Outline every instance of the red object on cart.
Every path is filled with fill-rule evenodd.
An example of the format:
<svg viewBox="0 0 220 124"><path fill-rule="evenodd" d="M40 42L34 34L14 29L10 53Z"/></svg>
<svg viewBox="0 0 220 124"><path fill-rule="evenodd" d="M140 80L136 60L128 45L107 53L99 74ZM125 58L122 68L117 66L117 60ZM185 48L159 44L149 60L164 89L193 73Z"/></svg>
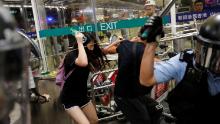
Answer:
<svg viewBox="0 0 220 124"><path fill-rule="evenodd" d="M106 75L105 77L104 73L100 73L91 78L91 82L95 85L101 85L101 83L103 83L106 79Z"/></svg>
<svg viewBox="0 0 220 124"><path fill-rule="evenodd" d="M98 74L93 77L92 77L91 81L93 84L93 85L97 86L101 86L102 84L106 79L105 74L104 73L100 73ZM100 97L100 102L101 100L102 105L107 106L109 104L110 100L111 94L105 94L105 95Z"/></svg>
<svg viewBox="0 0 220 124"><path fill-rule="evenodd" d="M110 73L108 77L108 80L109 78L113 85L114 83L114 86L116 82L116 78L118 74L118 70L114 70L116 71Z"/></svg>
<svg viewBox="0 0 220 124"><path fill-rule="evenodd" d="M160 83L162 84L157 84L155 87L155 93L154 91L155 95L154 93L155 98L153 99L157 99L165 93L168 89L168 83Z"/></svg>
<svg viewBox="0 0 220 124"><path fill-rule="evenodd" d="M110 94L107 94L102 97L101 98L102 104L106 106L110 103L112 95L112 93L108 93ZM118 70L114 70L116 71L111 72L108 77L108 78L111 82L114 86L115 85L116 79L118 72Z"/></svg>

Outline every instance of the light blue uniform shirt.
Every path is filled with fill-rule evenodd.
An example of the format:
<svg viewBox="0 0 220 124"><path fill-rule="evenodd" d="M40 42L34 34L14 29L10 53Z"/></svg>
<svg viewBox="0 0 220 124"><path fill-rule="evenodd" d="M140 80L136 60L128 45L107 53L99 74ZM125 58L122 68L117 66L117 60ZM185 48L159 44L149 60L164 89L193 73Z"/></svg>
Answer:
<svg viewBox="0 0 220 124"><path fill-rule="evenodd" d="M173 79L176 80L177 85L183 78L186 70L187 63L179 60L180 56L180 54L178 54L167 61L155 62L154 69L154 74L155 78L158 83L167 82ZM208 72L208 79L209 91L211 94L212 95L217 95L215 94L220 93L220 77L215 76L215 75Z"/></svg>

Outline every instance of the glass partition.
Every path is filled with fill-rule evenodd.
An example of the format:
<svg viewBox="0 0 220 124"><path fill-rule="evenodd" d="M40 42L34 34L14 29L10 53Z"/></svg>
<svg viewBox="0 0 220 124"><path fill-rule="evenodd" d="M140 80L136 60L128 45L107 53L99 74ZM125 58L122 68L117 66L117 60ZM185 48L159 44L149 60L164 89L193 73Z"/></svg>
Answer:
<svg viewBox="0 0 220 124"><path fill-rule="evenodd" d="M99 39L101 45L105 45L107 43L111 40L111 36L121 36L126 39L129 39L137 35L138 32L141 25L135 26L134 23L121 23L121 21L126 20L130 20L142 18L146 17L147 8L144 7L145 0L77 0L61 1L53 0L49 1L35 0L38 6L39 14L41 18L39 22L41 28L40 31L50 29L57 29L63 28L64 30L59 30L59 35L55 34L58 32L56 32L51 35L41 37L41 40L47 40L42 42L43 44L41 49L45 52L45 56L50 60L44 60L50 71L57 67L59 63L59 57L54 57L58 54L67 52L68 49L72 47L75 41L74 37L69 33L65 31L65 28L77 27L76 29L80 31L94 31L95 29L93 26L97 23L97 35ZM197 24L198 28L202 21L211 15L220 11L219 6L220 3L218 1L196 0L177 0L176 5L176 13L177 33L185 31L189 31L193 28L196 29L195 23L192 19L196 19ZM27 13L26 15L27 21L27 28L25 32L34 39L36 39L36 25L34 22L34 16L32 8L30 2L28 2L28 5L23 5ZM22 14L21 6L17 6L7 5L11 10L11 12L15 17L18 23L20 29L24 29L24 21L22 21ZM162 10L170 0L156 0L156 9L155 14ZM175 46L175 48L182 47L176 51L186 48L192 47L192 42L184 42L180 41L179 43L180 45ZM168 37L171 33L171 28L168 26L165 31ZM182 40L192 41L190 37ZM177 26L185 24L187 26ZM168 18L172 15L167 14ZM96 7L94 12L93 7ZM169 18L167 22L170 22ZM47 61L51 62L49 63L46 63ZM51 59L56 58L58 59Z"/></svg>
<svg viewBox="0 0 220 124"><path fill-rule="evenodd" d="M60 58L59 55L65 54L68 50L72 48L72 47L76 41L71 31L76 30L83 32L88 32L95 31L100 45L103 46L107 45L110 42L114 42L111 40L115 40L114 36L121 36L125 39L130 39L133 37L137 36L140 28L146 22L147 10L144 6L145 2L144 0L130 1L111 0L107 1L99 0L84 0L80 1L76 1L67 3L60 1L59 7L51 7L44 6L46 15L45 19L47 26L47 28L40 31L40 35L41 39L46 39L45 46L46 55L48 64L49 70L52 70L58 66ZM162 6L160 1L157 7L153 9L153 13L157 14L161 10ZM49 3L52 5L56 5L58 1L53 1L55 2Z"/></svg>
<svg viewBox="0 0 220 124"><path fill-rule="evenodd" d="M135 36L137 36L139 29L139 27L130 28L126 28L126 26L117 25L120 24L117 22L124 20L132 20L132 19L144 17L144 5L143 7L144 1L137 3L137 1L129 1L131 2L125 1L114 0L106 1L101 1L97 0L96 5L96 14L97 22L100 23L101 23L101 31L98 32L98 35L101 43L108 43L111 37L111 36L118 35L116 36L121 36L125 39L129 39ZM120 28L120 27L124 27L125 28Z"/></svg>
<svg viewBox="0 0 220 124"><path fill-rule="evenodd" d="M125 39L130 39L133 37L137 36L140 28L144 23L142 19L146 18L149 8L144 7L145 0L102 0L77 0L73 1L50 1L44 6L45 8L47 27L48 30L40 30L40 37L43 39L48 39L45 43L47 57L49 58L52 63L48 64L51 71L58 66L60 58L56 56L59 54L63 54L73 47L72 46L75 42L75 38L71 33L71 29L77 30L83 32L87 32L96 31L96 34L99 40L100 45L104 46L114 39L114 36L121 36ZM179 38L175 39L168 40L173 35L186 37L182 34L196 33L196 28L199 28L200 23L209 16L219 11L218 6L218 2L209 2L205 1L198 3L197 1L181 0L176 1L176 9L175 13L176 19L176 25L170 25L170 17L173 16L168 13L165 18L164 16L166 26L165 27L166 38L164 44L168 43L168 44L172 45L172 41L174 40L177 45L173 44L177 52L184 49L193 47L192 42L191 35L184 38ZM170 0L156 0L156 5L154 13L157 14L165 7ZM171 27L176 27L176 34L171 33ZM50 7L46 6L50 4ZM210 9L212 11L206 11ZM181 42L186 41L188 42Z"/></svg>

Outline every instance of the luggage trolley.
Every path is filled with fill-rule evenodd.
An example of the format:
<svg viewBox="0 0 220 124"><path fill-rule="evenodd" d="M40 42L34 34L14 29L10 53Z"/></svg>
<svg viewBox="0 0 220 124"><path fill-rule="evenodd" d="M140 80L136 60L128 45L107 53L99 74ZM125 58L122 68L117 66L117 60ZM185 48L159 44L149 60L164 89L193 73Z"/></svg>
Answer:
<svg viewBox="0 0 220 124"><path fill-rule="evenodd" d="M119 117L123 117L121 111L118 110L117 107L116 103L114 101L114 92L115 80L118 73L118 69L116 67L115 69L111 69L98 72L93 74L91 80L90 79L91 86L90 93L90 97L92 97L94 104L95 102L97 112L99 119L99 121L109 120L111 119L116 118L119 119L117 120L124 119ZM161 84L155 85L153 89L152 88L151 97L154 98L157 102L161 103L164 102L168 93L170 89L170 84L171 83L171 84L174 82L171 82L167 84ZM169 108L165 107L162 117L163 119L163 117L171 121L172 123L175 119L166 109L165 111L166 108L169 109Z"/></svg>
<svg viewBox="0 0 220 124"><path fill-rule="evenodd" d="M114 69L110 69L98 72L93 74L91 80L90 79L91 86L90 93L90 97L92 97L94 104L95 102L97 112L99 119L99 121L102 121L111 119L121 116L122 114L117 108L116 104L114 101L114 92L115 80L118 73L118 69L116 68Z"/></svg>

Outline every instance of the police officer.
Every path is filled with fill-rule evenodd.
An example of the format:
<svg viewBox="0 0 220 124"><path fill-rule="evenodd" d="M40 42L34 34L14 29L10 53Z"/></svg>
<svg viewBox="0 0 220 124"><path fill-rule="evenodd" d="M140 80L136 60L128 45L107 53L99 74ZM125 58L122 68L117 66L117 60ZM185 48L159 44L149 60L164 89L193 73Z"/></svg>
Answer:
<svg viewBox="0 0 220 124"><path fill-rule="evenodd" d="M25 41L21 40L21 38L15 29L15 23L8 10L1 6L2 4L0 1L0 123L3 124L9 124L12 119L14 123L19 124L25 124L30 123L30 118L28 106L29 101L28 100L28 77L26 77L28 74L27 68L26 68L28 64L28 45ZM15 105L15 102L18 109L16 109L14 118L9 119L9 114L13 109Z"/></svg>
<svg viewBox="0 0 220 124"><path fill-rule="evenodd" d="M173 79L175 79L177 86L169 93L168 97L168 101L171 113L177 118L177 124L182 124L211 123L213 124L220 123L217 116L220 110L220 70L220 14L215 14L217 15L210 16L201 26L199 33L195 38L195 45L196 43L195 51L186 50L175 56L167 61L158 62L154 63L153 59L155 55L155 50L157 47L156 39L147 39L147 43L142 60L140 74L140 83L145 86L151 86L163 82L168 82ZM158 17L156 17L152 23L153 25L162 20ZM157 36L160 32L155 31L153 36Z"/></svg>

